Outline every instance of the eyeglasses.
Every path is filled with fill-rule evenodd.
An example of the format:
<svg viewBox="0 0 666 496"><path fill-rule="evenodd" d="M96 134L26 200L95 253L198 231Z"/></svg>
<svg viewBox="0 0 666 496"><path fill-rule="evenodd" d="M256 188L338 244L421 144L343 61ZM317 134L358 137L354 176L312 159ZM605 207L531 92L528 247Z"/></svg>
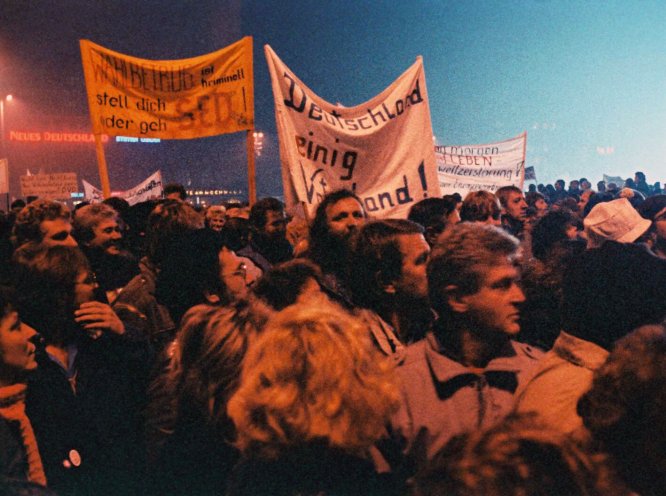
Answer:
<svg viewBox="0 0 666 496"><path fill-rule="evenodd" d="M84 285L95 286L98 284L97 279L95 273L91 271L83 281L78 281L74 284L79 285L83 284Z"/></svg>
<svg viewBox="0 0 666 496"><path fill-rule="evenodd" d="M246 280L247 272L247 265L244 263L240 263L236 270L232 272L223 273L221 274L225 277L232 276L241 277Z"/></svg>

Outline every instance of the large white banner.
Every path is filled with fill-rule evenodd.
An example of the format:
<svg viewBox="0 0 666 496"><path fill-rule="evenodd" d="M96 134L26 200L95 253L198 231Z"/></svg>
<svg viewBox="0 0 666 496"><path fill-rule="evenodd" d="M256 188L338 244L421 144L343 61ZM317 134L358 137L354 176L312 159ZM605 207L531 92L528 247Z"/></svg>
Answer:
<svg viewBox="0 0 666 496"><path fill-rule="evenodd" d="M337 106L323 100L309 89L278 57L267 44L265 50L271 76L276 112L285 200L289 208L301 202L310 217L326 193L345 187L355 192L363 200L367 213L374 217L406 217L411 206L425 197L440 196L433 145L433 138L424 71L421 57L389 87L368 102L354 107Z"/></svg>
<svg viewBox="0 0 666 496"><path fill-rule="evenodd" d="M113 196L118 196L125 199L131 205L148 200L162 197L163 191L163 187L161 175L161 171L157 171L137 186L128 190L114 193ZM92 203L100 202L105 200L101 189L95 187L86 181L82 180L84 191L84 198Z"/></svg>
<svg viewBox="0 0 666 496"><path fill-rule="evenodd" d="M458 191L464 199L466 194L472 191L485 190L494 192L501 187L511 185L523 188L525 169L526 131L519 136L500 142L479 145L435 146L439 180L439 184L443 194L451 194Z"/></svg>

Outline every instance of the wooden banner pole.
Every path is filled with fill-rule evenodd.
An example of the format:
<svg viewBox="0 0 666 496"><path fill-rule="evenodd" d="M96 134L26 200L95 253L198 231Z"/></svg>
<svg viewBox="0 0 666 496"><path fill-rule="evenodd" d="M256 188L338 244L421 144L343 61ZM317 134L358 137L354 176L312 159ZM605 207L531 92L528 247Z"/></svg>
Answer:
<svg viewBox="0 0 666 496"><path fill-rule="evenodd" d="M257 201L256 186L255 157L254 146L254 130L252 129L247 131L247 149L248 169L247 167L248 175L248 193L249 205L251 206Z"/></svg>
<svg viewBox="0 0 666 496"><path fill-rule="evenodd" d="M98 167L100 178L103 196L105 199L111 196L110 184L108 175L108 171L103 147L101 136L100 134L95 134L96 156L97 154Z"/></svg>

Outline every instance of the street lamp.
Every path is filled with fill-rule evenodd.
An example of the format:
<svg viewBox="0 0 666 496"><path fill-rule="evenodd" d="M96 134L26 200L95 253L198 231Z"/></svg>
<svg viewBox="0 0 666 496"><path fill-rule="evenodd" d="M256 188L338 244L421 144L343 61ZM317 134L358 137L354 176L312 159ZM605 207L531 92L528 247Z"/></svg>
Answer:
<svg viewBox="0 0 666 496"><path fill-rule="evenodd" d="M5 101L10 102L14 98L11 94L3 97L0 101L0 133L2 144L2 158L6 158L5 145L5 122L4 109Z"/></svg>
<svg viewBox="0 0 666 496"><path fill-rule="evenodd" d="M254 151L256 155L257 156L261 156L261 155L263 148L263 143L264 133L260 131L258 132L254 131L256 132L253 132L254 142Z"/></svg>

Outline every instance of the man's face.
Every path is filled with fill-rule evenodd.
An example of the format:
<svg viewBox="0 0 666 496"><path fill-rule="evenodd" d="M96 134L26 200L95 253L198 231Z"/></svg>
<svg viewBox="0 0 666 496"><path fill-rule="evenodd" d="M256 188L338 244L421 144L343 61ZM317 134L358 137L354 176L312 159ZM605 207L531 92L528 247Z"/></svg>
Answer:
<svg viewBox="0 0 666 496"><path fill-rule="evenodd" d="M564 182L562 181L557 181L555 184L555 189L559 191L563 190L564 188Z"/></svg>
<svg viewBox="0 0 666 496"><path fill-rule="evenodd" d="M579 210L582 212L585 207L589 201L589 200L593 193L594 192L588 189L581 193L579 202L578 203Z"/></svg>
<svg viewBox="0 0 666 496"><path fill-rule="evenodd" d="M579 182L575 180L571 180L573 181L570 181L569 188L570 189L574 190L579 188Z"/></svg>
<svg viewBox="0 0 666 496"><path fill-rule="evenodd" d="M93 239L88 244L89 247L98 248L105 251L107 254L116 255L120 253L120 242L122 238L119 225L115 219L104 219L93 228Z"/></svg>
<svg viewBox="0 0 666 496"><path fill-rule="evenodd" d="M359 228L365 223L365 218L364 211L360 203L353 198L344 198L326 208L326 218L328 227L330 232L340 238L347 239Z"/></svg>
<svg viewBox="0 0 666 496"><path fill-rule="evenodd" d="M535 206L537 213L541 215L542 216L546 214L549 208L548 204L544 199L540 198L538 198L535 202L534 206Z"/></svg>
<svg viewBox="0 0 666 496"><path fill-rule="evenodd" d="M397 236L398 245L402 256L402 266L400 279L394 283L396 291L413 297L424 298L428 296L428 288L426 270L430 252L430 248L423 235L419 234L406 234Z"/></svg>
<svg viewBox="0 0 666 496"><path fill-rule="evenodd" d="M509 193L505 208L505 212L507 216L512 218L516 220L524 221L526 218L527 208L527 204L523 195L520 193L513 191Z"/></svg>
<svg viewBox="0 0 666 496"><path fill-rule="evenodd" d="M42 244L45 246L55 246L59 245L73 247L78 246L76 240L71 236L72 227L69 220L58 218L59 219L45 220L40 223L40 229L43 235Z"/></svg>
<svg viewBox="0 0 666 496"><path fill-rule="evenodd" d="M95 290L98 286L95 276L92 272L85 270L79 273L76 279L74 294L74 305L76 310L83 303L89 302L95 300Z"/></svg>
<svg viewBox="0 0 666 496"><path fill-rule="evenodd" d="M206 214L206 218L209 228L215 231L221 231L226 221L226 212L222 210L214 210L210 209Z"/></svg>
<svg viewBox="0 0 666 496"><path fill-rule="evenodd" d="M0 318L0 379L10 380L14 377L20 376L23 372L34 369L38 366L35 360L35 345L29 340L37 333L34 329L21 321L17 312L10 310L5 316Z"/></svg>
<svg viewBox="0 0 666 496"><path fill-rule="evenodd" d="M493 266L483 268L479 290L474 294L463 296L460 300L466 304L466 314L471 325L480 331L489 331L502 333L512 336L516 335L520 330L519 321L519 305L525 301L525 297L518 284L520 275L518 269L509 257L500 257Z"/></svg>
<svg viewBox="0 0 666 496"><path fill-rule="evenodd" d="M263 228L263 231L268 239L272 239L281 238L285 238L286 232L287 219L284 210L268 210L266 213L266 222Z"/></svg>

